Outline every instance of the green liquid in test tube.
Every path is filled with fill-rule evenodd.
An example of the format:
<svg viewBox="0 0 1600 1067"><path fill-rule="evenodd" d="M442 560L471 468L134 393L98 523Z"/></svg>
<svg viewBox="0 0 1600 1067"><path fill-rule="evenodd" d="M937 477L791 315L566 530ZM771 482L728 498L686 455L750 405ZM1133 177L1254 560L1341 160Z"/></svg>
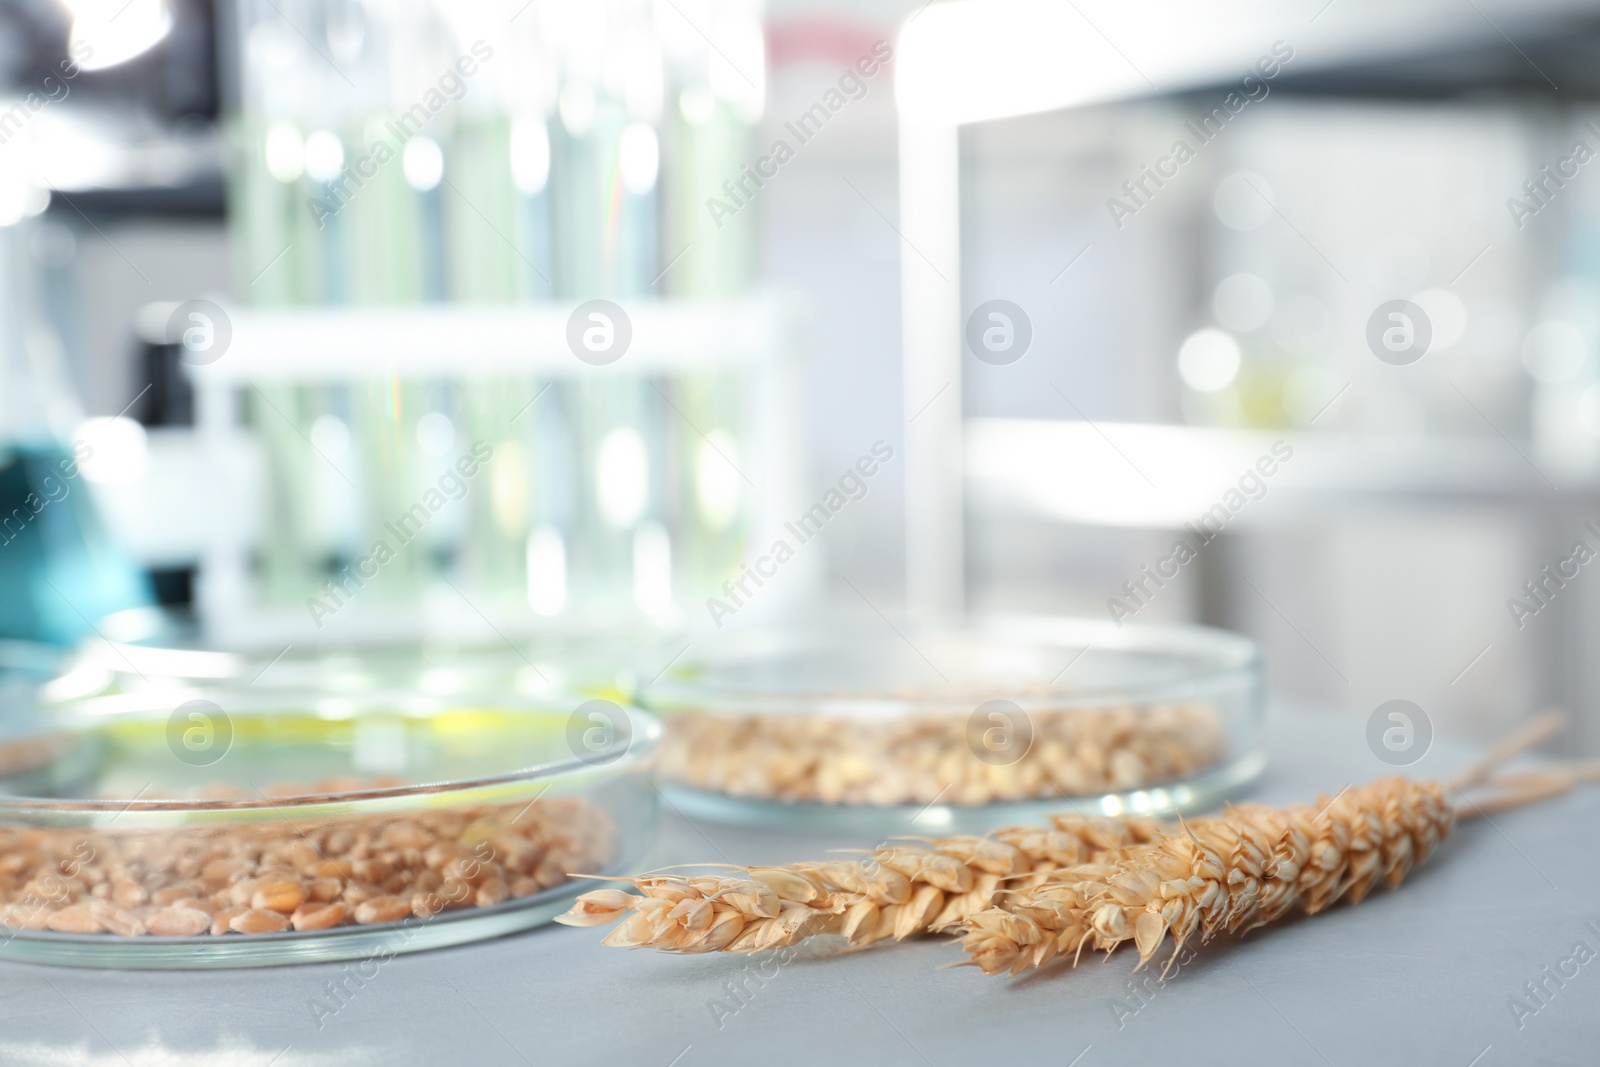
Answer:
<svg viewBox="0 0 1600 1067"><path fill-rule="evenodd" d="M732 299L746 292L753 274L756 210L748 209L714 223L705 208L706 190L716 190L747 161L753 140L750 124L733 105L716 97L704 86L687 85L679 89L668 112L673 149L666 177L665 219L666 249L688 249L663 280L668 293L683 299ZM744 397L744 376L723 369L682 375L675 384L674 401L701 432L679 433L676 463L686 474L680 481L677 511L683 518L681 538L688 581L699 589L714 590L736 569L744 550L754 490L745 482L749 434L741 415Z"/></svg>
<svg viewBox="0 0 1600 1067"><path fill-rule="evenodd" d="M457 302L504 305L520 300L529 278L549 277L549 252L536 243L517 240L528 224L526 199L517 187L514 153L519 132L509 117L498 113L467 113L458 122L452 139L449 166L451 186L447 212L451 295ZM532 514L532 472L537 461L529 431L538 414L526 407L535 394L532 377L498 374L486 379L475 375L462 383L462 412L469 441L482 441L494 449L494 458L471 492L463 562L473 588L490 600L520 605L527 582L525 561Z"/></svg>

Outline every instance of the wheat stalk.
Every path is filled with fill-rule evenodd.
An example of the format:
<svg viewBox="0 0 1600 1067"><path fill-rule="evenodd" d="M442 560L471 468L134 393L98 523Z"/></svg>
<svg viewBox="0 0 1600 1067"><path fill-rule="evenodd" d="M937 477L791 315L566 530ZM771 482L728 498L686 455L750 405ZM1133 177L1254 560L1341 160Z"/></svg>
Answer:
<svg viewBox="0 0 1600 1067"><path fill-rule="evenodd" d="M1171 933L1175 943L1173 959L1192 938L1204 943L1220 933L1238 933L1269 923L1296 909L1312 915L1342 899L1356 904L1381 883L1393 888L1449 834L1457 817L1440 783L1389 778L1343 791L1332 799L1283 809L1252 805L1231 808L1221 816L1190 821L1176 831L1096 864L1062 871L1043 884L1007 895L1002 904L969 917L960 936L971 961L987 973L1019 973L1062 956L1076 956L1086 944L1108 953L1131 939L1144 965Z"/></svg>
<svg viewBox="0 0 1600 1067"><path fill-rule="evenodd" d="M1168 970L1193 937L1204 943L1220 933L1243 933L1297 910L1312 915L1343 899L1357 905L1381 882L1393 889L1449 835L1458 819L1545 799L1600 774L1600 767L1587 763L1518 775L1490 776L1499 765L1563 729L1566 716L1550 711L1533 718L1451 782L1414 781L1397 776L1345 789L1331 799L1280 809L1254 804L1228 808L1222 815L1189 821L1155 839L1089 865L1057 871L1042 883L1005 895L996 906L970 916L958 933L971 962L990 974L1006 971L1017 974L1069 954L1076 960L1086 944L1109 953L1128 940L1134 941L1142 968L1171 933L1175 943ZM1456 810L1446 799L1446 791L1493 785L1504 791L1497 797Z"/></svg>
<svg viewBox="0 0 1600 1067"><path fill-rule="evenodd" d="M1164 828L1149 818L1101 819L1068 814L1052 818L1052 828L1014 827L983 837L954 837L882 846L860 859L802 863L773 867L735 867L736 875L685 875L654 872L627 880L638 893L606 888L584 894L556 921L575 926L594 926L625 920L603 940L608 946L653 948L682 953L759 951L791 945L816 934L842 934L854 947L952 927L992 905L1003 888L1032 887L1060 869L1086 864L1158 838Z"/></svg>
<svg viewBox="0 0 1600 1067"><path fill-rule="evenodd" d="M1011 828L983 837L960 837L881 847L862 860L737 868L738 876L651 873L628 880L639 893L610 888L584 894L558 922L587 927L625 920L603 940L607 945L681 952L753 952L787 946L819 933L843 934L854 945L955 928L972 962L988 973L1024 971L1069 955L1075 960L1087 944L1109 953L1131 939L1145 965L1171 933L1175 959L1190 940L1246 931L1298 910L1312 915L1341 900L1358 903L1381 883L1394 888L1448 836L1457 821L1551 797L1582 781L1600 780L1600 764L1578 764L1526 773L1491 776L1496 766L1561 729L1561 715L1539 716L1451 783L1390 778L1346 789L1330 799L1283 809L1254 804L1230 807L1223 814L1165 825L1148 819L1094 820L1074 815L1052 817L1053 830ZM1455 809L1445 799L1446 789L1500 788L1499 795Z"/></svg>

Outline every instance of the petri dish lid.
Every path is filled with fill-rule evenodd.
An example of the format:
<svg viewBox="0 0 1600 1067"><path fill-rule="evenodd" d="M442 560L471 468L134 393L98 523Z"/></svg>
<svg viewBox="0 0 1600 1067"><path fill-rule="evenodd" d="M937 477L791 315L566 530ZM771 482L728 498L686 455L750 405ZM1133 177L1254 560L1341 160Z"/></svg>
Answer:
<svg viewBox="0 0 1600 1067"><path fill-rule="evenodd" d="M1006 698L1026 708L1059 708L1111 702L1137 703L1190 698L1255 682L1261 664L1255 643L1240 635L1202 626L1117 625L1094 620L1014 616L957 623L906 623L875 620L752 629L731 634L712 652L674 665L641 692L641 703L665 711L685 709L823 713L876 716L944 710L965 712L987 699Z"/></svg>

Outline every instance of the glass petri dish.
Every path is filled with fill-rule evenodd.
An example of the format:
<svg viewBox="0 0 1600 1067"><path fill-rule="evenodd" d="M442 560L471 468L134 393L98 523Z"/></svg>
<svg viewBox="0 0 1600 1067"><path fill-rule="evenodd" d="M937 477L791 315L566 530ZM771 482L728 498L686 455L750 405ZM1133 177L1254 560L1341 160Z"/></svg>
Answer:
<svg viewBox="0 0 1600 1067"><path fill-rule="evenodd" d="M537 926L562 911L585 884L573 875L618 873L629 869L653 838L657 799L650 771L662 730L654 716L612 701L558 696L445 697L394 691L343 695L192 689L111 695L56 708L49 727L0 740L0 960L124 968L219 968L378 957L474 941Z"/></svg>
<svg viewBox="0 0 1600 1067"><path fill-rule="evenodd" d="M978 832L1055 813L1164 815L1214 806L1248 786L1263 771L1261 666L1254 642L1236 634L1195 626L1136 626L1057 618L1012 618L958 624L888 625L881 620L791 628L756 629L729 635L714 655L680 662L639 693L639 703L661 715L667 728L660 762L667 798L686 815L736 824L871 833Z"/></svg>
<svg viewBox="0 0 1600 1067"><path fill-rule="evenodd" d="M500 690L535 696L553 691L580 692L615 697L632 685L631 668L654 673L683 645L671 627L625 628L618 632L547 633L487 644L439 640L329 642L258 648L226 648L204 641L190 628L169 626L145 641L91 640L83 643L41 693L46 702L62 703L97 695L185 686L226 686L348 693L385 689L416 690L438 696Z"/></svg>

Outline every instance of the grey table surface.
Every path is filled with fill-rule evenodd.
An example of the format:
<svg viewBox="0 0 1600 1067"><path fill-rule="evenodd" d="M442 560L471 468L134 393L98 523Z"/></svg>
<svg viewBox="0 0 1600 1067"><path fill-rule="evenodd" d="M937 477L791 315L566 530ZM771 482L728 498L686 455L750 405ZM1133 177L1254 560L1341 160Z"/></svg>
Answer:
<svg viewBox="0 0 1600 1067"><path fill-rule="evenodd" d="M128 1065L611 1064L641 1067L747 1064L867 1063L926 1067L1001 1062L1040 1067L1102 1067L1113 1064L1438 1064L1447 1067L1600 1063L1600 862L1600 786L1540 806L1467 823L1398 891L1207 947L1171 981L1138 988L1129 953L1017 981L942 966L963 957L949 942L930 938L834 958L800 957L782 964L729 956L677 956L603 949L597 931L550 927L492 942L391 958L330 1017L311 1006L348 964L227 971L151 972L73 969L0 962L0 1065ZM1254 796L1276 804L1302 800L1391 772L1367 748L1360 720L1283 715L1272 720L1269 769ZM781 862L872 842L757 833L692 823L667 812L654 862ZM1465 764L1471 751L1439 743L1405 773L1442 778ZM1540 1000L1529 999L1526 984L1543 982Z"/></svg>

